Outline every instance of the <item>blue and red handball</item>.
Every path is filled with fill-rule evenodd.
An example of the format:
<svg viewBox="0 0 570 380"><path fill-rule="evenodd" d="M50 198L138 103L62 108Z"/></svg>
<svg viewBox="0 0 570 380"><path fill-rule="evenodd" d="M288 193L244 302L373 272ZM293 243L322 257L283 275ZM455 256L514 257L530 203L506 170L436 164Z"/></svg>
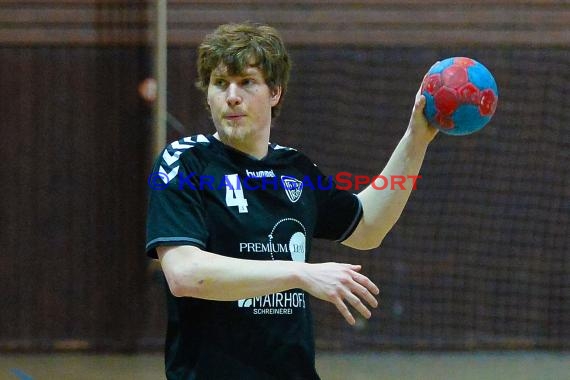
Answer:
<svg viewBox="0 0 570 380"><path fill-rule="evenodd" d="M427 98L424 113L429 123L443 132L452 135L468 135L481 129L490 121L496 110L498 99L498 91L496 82L490 71L482 64L470 58L462 57L452 57L441 61L430 68L422 83L421 92Z"/></svg>

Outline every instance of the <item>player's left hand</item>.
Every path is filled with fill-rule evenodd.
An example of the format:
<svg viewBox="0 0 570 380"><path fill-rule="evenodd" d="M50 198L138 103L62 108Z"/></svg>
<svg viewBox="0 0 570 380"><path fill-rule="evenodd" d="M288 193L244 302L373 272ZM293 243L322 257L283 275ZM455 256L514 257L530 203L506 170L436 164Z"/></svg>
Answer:
<svg viewBox="0 0 570 380"><path fill-rule="evenodd" d="M425 141L426 144L432 141L438 132L438 130L432 126L429 125L427 120L423 112L426 104L426 99L421 93L421 85L416 94L414 105L408 126L407 133L420 140Z"/></svg>

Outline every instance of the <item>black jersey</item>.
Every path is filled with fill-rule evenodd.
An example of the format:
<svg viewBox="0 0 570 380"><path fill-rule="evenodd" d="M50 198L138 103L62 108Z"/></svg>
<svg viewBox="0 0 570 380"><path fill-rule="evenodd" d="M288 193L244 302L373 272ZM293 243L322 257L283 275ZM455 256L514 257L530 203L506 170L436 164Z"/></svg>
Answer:
<svg viewBox="0 0 570 380"><path fill-rule="evenodd" d="M151 188L147 225L147 254L156 259L156 246L193 245L213 253L242 259L310 261L311 239L315 237L341 241L350 235L360 219L362 212L360 203L355 195L337 189L306 156L293 149L271 144L267 156L259 160L226 146L212 136L197 135L180 140L168 146L157 160L151 176ZM308 295L299 288L288 291L235 301L215 301L173 296L168 292L168 327L166 343L167 379L318 379L315 369L312 324Z"/></svg>

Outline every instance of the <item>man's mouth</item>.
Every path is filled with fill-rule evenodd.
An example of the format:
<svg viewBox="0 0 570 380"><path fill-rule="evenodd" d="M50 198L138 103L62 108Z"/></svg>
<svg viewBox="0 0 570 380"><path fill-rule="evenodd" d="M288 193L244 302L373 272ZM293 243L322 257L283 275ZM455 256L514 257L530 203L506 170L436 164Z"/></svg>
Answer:
<svg viewBox="0 0 570 380"><path fill-rule="evenodd" d="M245 116L244 114L240 114L237 113L233 114L228 114L224 115L224 119L231 121L234 121L239 120Z"/></svg>

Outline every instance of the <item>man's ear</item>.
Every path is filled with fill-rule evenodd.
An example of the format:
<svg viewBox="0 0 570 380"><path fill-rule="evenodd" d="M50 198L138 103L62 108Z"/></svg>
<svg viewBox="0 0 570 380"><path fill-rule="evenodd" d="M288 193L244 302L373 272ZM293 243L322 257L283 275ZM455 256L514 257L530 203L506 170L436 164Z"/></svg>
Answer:
<svg viewBox="0 0 570 380"><path fill-rule="evenodd" d="M282 88L281 86L277 86L271 89L270 88L271 94L271 105L272 107L278 104L279 103L282 92Z"/></svg>

